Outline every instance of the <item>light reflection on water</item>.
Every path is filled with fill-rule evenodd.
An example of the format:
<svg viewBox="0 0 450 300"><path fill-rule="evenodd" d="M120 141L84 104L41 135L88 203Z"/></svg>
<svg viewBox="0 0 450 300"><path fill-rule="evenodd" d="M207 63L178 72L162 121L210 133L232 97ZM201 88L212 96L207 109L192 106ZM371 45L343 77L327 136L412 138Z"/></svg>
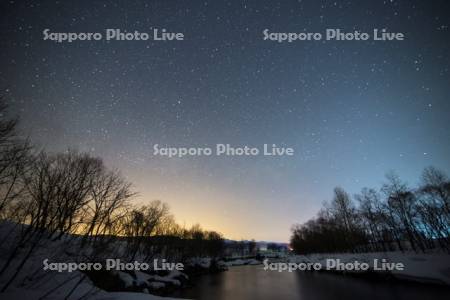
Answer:
<svg viewBox="0 0 450 300"><path fill-rule="evenodd" d="M398 282L392 282L363 279L334 274L311 272L286 272L264 271L262 266L241 266L237 267L231 267L229 271L210 275L204 275L194 279L194 286L172 296L202 300L246 300L250 299L267 300L285 300L297 299L312 300L345 299L379 300L400 299L411 300L434 299L450 299L450 289L438 286Z"/></svg>

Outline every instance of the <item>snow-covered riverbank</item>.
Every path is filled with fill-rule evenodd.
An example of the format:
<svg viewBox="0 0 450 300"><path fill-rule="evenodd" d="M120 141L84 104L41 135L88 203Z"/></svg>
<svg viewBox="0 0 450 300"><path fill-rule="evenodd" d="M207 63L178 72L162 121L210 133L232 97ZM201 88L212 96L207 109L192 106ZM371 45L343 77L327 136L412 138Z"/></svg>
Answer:
<svg viewBox="0 0 450 300"><path fill-rule="evenodd" d="M149 300L172 299L158 296L182 287L188 279L187 272L178 270L156 271L152 269L145 271L109 271L102 269L98 272L74 269L70 271L47 268L45 263L86 265L90 263L98 263L109 256L96 257L92 262L89 258L95 249L88 247L83 248L83 253L71 250L80 247L69 247L80 242L79 238L75 236L64 236L60 239L42 238L35 247L33 253L29 255L15 279L5 292L0 292L0 299L22 300L47 299L53 300L66 299L102 299L107 300L136 299ZM11 223L3 222L0 227L0 267L9 265L0 278L0 287L3 287L22 263L29 252L29 248L25 247L19 248L14 256L10 256L10 251L20 231L27 227ZM188 271L192 268L208 270L213 264L212 259L205 258L203 259L192 259L185 262L184 266ZM147 262L149 266L153 266L152 262L136 256L136 261ZM113 248L120 250L123 245L118 240ZM111 255L118 252L110 251Z"/></svg>
<svg viewBox="0 0 450 300"><path fill-rule="evenodd" d="M396 279L414 281L426 283L430 283L450 285L450 255L445 253L437 252L432 253L398 252L375 252L373 253L358 253L336 254L313 254L304 256L299 255L288 256L284 259L288 262L299 263L318 263L324 266L327 264L327 260L331 259L344 264L357 262L362 263L367 263L371 268L367 271L343 270L334 270L338 272L357 275L360 273L378 272L382 275L388 275ZM373 265L375 260L379 262L383 260L389 263L400 263L404 266L403 270L374 270Z"/></svg>

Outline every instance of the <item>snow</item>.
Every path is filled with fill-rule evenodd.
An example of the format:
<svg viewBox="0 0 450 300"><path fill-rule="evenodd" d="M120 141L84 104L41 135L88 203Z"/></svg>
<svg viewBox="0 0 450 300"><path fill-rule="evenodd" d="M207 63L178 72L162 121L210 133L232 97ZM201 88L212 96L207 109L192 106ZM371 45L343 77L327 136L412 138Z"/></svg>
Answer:
<svg viewBox="0 0 450 300"><path fill-rule="evenodd" d="M179 280L171 278L173 277L169 275L168 276L150 275L149 279L153 281L161 282L170 283L176 286L180 286L181 284Z"/></svg>
<svg viewBox="0 0 450 300"><path fill-rule="evenodd" d="M145 286L149 287L153 289L159 289L163 288L168 284L176 286L181 286L181 282L178 278L183 278L188 279L187 275L177 270L173 270L165 276L157 275L151 275L143 272L137 271L134 272L136 278L129 274L124 272L116 271L113 273L118 275L120 280L123 282L125 287L141 286Z"/></svg>
<svg viewBox="0 0 450 300"><path fill-rule="evenodd" d="M211 266L212 259L211 258L195 257L188 260L187 265L193 267L199 267L207 269L208 268Z"/></svg>
<svg viewBox="0 0 450 300"><path fill-rule="evenodd" d="M450 255L440 252L420 253L395 251L397 252L380 252L364 253L330 254L314 254L303 256L299 255L287 257L287 261L296 263L305 262L318 263L325 265L326 259L340 259L341 263L355 262L353 261L365 262L372 266L374 259L385 259L389 262L396 263L401 263L405 266L404 270L397 270L387 271L396 278L421 282L436 283L450 285Z"/></svg>
<svg viewBox="0 0 450 300"><path fill-rule="evenodd" d="M156 289L164 288L165 286L165 284L161 282L150 282L149 285L151 288Z"/></svg>
<svg viewBox="0 0 450 300"><path fill-rule="evenodd" d="M135 271L136 278L136 282L138 285L143 283L147 283L147 281L151 279L152 276L148 274L139 271Z"/></svg>
<svg viewBox="0 0 450 300"><path fill-rule="evenodd" d="M261 264L261 262L255 259L235 259L237 260L232 260L224 263L225 265L230 267L233 266L250 265L257 265Z"/></svg>
<svg viewBox="0 0 450 300"><path fill-rule="evenodd" d="M121 292L112 292L110 293L106 293L103 295L96 297L95 297L91 299L100 300L176 300L176 298L172 298L156 296L143 293Z"/></svg>
<svg viewBox="0 0 450 300"><path fill-rule="evenodd" d="M29 290L14 290L10 289L12 290L4 293L0 293L0 299L17 300L29 299L27 300L35 299L39 299L43 294L42 292Z"/></svg>
<svg viewBox="0 0 450 300"><path fill-rule="evenodd" d="M68 245L69 241L64 237L60 240L53 241L49 239L43 239L24 266L13 284L4 293L0 293L0 299L16 300L29 300L40 299L45 295L45 299L52 300L65 299L72 292L68 300L84 298L89 299L134 299L153 300L157 299L166 300L175 299L149 295L149 289L159 289L165 287L167 283L175 285L181 285L179 278L188 276L178 271L172 271L165 276L151 275L141 272L135 272L135 277L128 273L114 270L115 275L122 281L125 287L143 286L143 293L121 292L107 292L94 286L93 282L83 273L79 271L67 272L43 271L43 260L48 259L52 262L72 262L82 254L74 253ZM19 225L8 222L0 222L0 266L3 266L9 249L13 243L15 237L23 225ZM8 271L0 280L0 287L10 278L26 252L25 247L13 261ZM85 255L92 249L83 249Z"/></svg>
<svg viewBox="0 0 450 300"><path fill-rule="evenodd" d="M133 286L134 282L134 278L129 274L124 272L118 271L113 271L113 274L118 275L120 280L124 283L125 287L129 287Z"/></svg>

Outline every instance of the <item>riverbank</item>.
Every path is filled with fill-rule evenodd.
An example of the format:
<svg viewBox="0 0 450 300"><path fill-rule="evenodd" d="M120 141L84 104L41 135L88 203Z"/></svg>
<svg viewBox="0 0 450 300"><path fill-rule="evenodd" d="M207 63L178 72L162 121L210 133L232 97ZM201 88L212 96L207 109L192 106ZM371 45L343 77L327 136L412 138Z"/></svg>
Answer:
<svg viewBox="0 0 450 300"><path fill-rule="evenodd" d="M360 263L365 263L370 266L368 270L353 270L346 268L341 268L323 269L320 271L327 271L346 275L366 277L375 277L390 280L412 281L417 282L450 286L450 255L445 253L437 252L422 253L408 252L375 252L371 253L324 254L296 255L285 257L286 263L304 263L319 264L323 266L327 266L327 260L333 260L338 261L342 265ZM390 270L388 269L378 269L374 268L374 262L378 262L383 261L392 264L401 264L405 267L402 270L394 268Z"/></svg>
<svg viewBox="0 0 450 300"><path fill-rule="evenodd" d="M18 247L14 255L10 255L16 240L22 230L26 230L27 226L0 221L0 266L9 265L0 278L0 286L3 287L7 281L22 264L21 271L6 291L0 292L0 299L48 299L52 300L69 299L145 299L149 300L160 299L166 299L159 296L167 296L175 290L185 286L191 275L206 274L219 272L227 269L225 263L209 258L187 258L182 261L170 261L161 257L144 258L138 255L134 259L141 267L145 264L150 268L146 270L110 270L106 268L105 263L108 259L113 259L128 262L126 256L121 254L125 248L123 240L116 240L110 248L102 249L102 255L97 255L96 249L90 246L78 247L82 241L81 237L74 235L65 235L58 239L43 237L35 244L32 253L29 246ZM182 264L183 271L172 269L163 270L154 268L154 261L160 262L165 261L168 266Z"/></svg>

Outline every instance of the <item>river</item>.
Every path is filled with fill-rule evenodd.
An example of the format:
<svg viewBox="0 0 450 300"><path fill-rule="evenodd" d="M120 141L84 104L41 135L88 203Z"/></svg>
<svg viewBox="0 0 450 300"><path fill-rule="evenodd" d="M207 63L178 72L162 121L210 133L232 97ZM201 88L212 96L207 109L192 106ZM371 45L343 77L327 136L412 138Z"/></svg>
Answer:
<svg viewBox="0 0 450 300"><path fill-rule="evenodd" d="M174 296L183 298L203 300L250 300L254 299L261 300L291 300L296 299L313 300L346 299L379 300L400 299L410 300L443 299L450 299L450 289L446 287L405 282L392 282L351 277L335 274L320 272L288 272L264 271L262 266L238 266L221 273L205 275L195 278L193 286L177 292Z"/></svg>

